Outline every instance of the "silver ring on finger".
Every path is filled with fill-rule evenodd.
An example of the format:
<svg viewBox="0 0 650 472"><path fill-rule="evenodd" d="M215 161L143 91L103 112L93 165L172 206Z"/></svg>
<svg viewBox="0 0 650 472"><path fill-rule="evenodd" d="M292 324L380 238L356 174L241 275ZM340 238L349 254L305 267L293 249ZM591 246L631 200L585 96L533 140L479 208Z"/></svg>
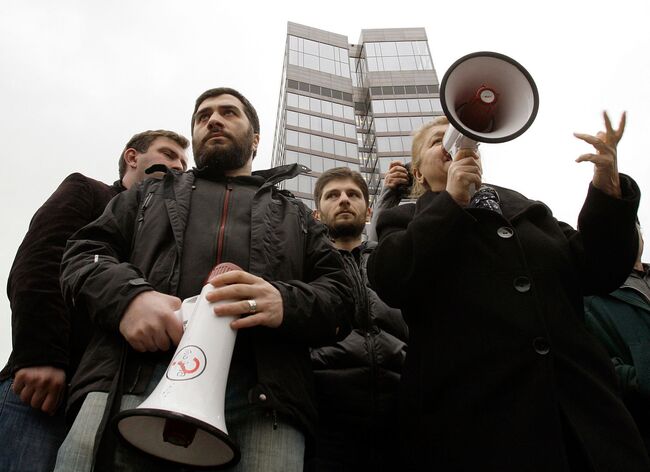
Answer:
<svg viewBox="0 0 650 472"><path fill-rule="evenodd" d="M251 314L253 314L257 312L257 304L255 300L253 299L249 299L245 301L248 303L249 308L248 312Z"/></svg>

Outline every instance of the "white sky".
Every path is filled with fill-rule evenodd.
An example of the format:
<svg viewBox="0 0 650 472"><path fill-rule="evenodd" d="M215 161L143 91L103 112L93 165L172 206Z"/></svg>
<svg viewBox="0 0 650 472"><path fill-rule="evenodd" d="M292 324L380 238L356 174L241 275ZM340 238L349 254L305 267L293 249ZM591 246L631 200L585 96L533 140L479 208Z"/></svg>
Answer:
<svg viewBox="0 0 650 472"><path fill-rule="evenodd" d="M6 171L1 193L0 220L5 224L0 239L0 285L3 289L16 251L33 214L69 173L79 172L111 184L117 177L117 158L126 141L136 132L159 128L173 129L189 137L190 116L195 98L206 89L225 85L239 89L256 107L261 118L262 137L255 168L269 167L288 20L345 35L355 44L362 28L425 27L438 77L458 58L473 51L493 50L517 59L533 75L541 95L538 119L524 135L510 143L481 146L486 181L515 189L548 204L558 218L574 225L592 173L591 164L575 164L575 158L591 149L571 136L573 131L595 133L602 128L601 110L609 109L616 124L621 111L628 110L628 127L619 149L619 168L636 179L642 190L650 189L650 158L645 156L650 125L650 39L648 2L586 0L533 2L452 0L448 1L281 1L247 2L195 0L121 0L98 2L79 0L0 0L0 150ZM0 301L0 362L4 362L11 349L9 304L4 295ZM640 219L650 228L650 202L647 197L641 202Z"/></svg>

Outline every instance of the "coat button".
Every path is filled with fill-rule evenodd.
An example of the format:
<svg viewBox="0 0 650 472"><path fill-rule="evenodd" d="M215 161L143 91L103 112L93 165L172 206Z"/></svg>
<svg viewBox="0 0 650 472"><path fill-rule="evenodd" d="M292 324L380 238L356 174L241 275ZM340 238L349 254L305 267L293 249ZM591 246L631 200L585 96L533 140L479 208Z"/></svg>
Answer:
<svg viewBox="0 0 650 472"><path fill-rule="evenodd" d="M267 396L263 393L261 394L260 394L258 398L259 398L259 400L263 402L267 400Z"/></svg>
<svg viewBox="0 0 650 472"><path fill-rule="evenodd" d="M550 351L550 346L547 340L543 337L538 337L533 340L533 346L536 352L541 355L547 355Z"/></svg>
<svg viewBox="0 0 650 472"><path fill-rule="evenodd" d="M529 291L531 287L531 283L528 277L522 276L521 276L514 279L513 284L514 288L520 293L524 293Z"/></svg>
<svg viewBox="0 0 650 472"><path fill-rule="evenodd" d="M514 230L509 227L503 226L499 228L498 227L497 233L499 237L506 239L511 238L514 234Z"/></svg>

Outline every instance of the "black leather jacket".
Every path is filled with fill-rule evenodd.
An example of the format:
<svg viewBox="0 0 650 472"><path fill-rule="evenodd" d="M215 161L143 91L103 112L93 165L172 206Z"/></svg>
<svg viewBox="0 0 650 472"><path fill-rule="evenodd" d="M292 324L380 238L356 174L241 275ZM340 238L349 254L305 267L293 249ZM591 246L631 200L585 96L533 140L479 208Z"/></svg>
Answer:
<svg viewBox="0 0 650 472"><path fill-rule="evenodd" d="M89 391L107 391L118 368L123 351L127 356L123 385L123 393L141 393L151 378L151 355L137 353L129 348L122 351L125 342L119 332L119 321L130 301L142 291L153 290L176 296L179 284L181 260L193 186L198 170L185 173L169 172L162 181L149 180L114 199L100 218L76 234L69 243L62 264L62 285L65 302L70 305L84 308L98 328L71 386L71 403L78 401ZM316 417L308 346L315 346L334 342L349 332L349 316L353 307L350 286L340 254L330 246L324 226L314 220L306 206L291 196L276 189L275 184L300 172L300 166L292 165L253 173L266 179L253 196L250 227L251 235L249 272L271 282L280 292L283 300L284 314L282 325L278 329L252 328L250 332L257 370L257 383L249 397L284 415L307 432L313 430Z"/></svg>

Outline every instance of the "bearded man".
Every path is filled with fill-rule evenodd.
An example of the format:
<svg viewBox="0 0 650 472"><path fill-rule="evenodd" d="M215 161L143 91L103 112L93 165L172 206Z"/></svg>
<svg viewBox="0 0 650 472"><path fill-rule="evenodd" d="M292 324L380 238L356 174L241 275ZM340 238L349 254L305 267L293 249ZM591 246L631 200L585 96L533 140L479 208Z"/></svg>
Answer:
<svg viewBox="0 0 650 472"><path fill-rule="evenodd" d="M330 246L324 227L313 220L306 206L274 185L298 174L301 170L296 164L252 173L252 163L259 141L259 121L255 109L243 95L230 88L209 89L197 99L192 119L193 150L197 167L186 173L168 172L161 181L149 182L117 197L100 218L71 239L62 263L62 285L65 302L86 309L97 326L96 337L72 386L71 402L85 400L68 437L58 453L57 470L178 470L179 465L163 464L137 451L130 450L113 440L114 433L102 421L115 405L130 409L143 401L162 377L183 332L182 323L174 314L183 299L200 293L213 266L228 261L242 268L208 279L213 288L206 297L209 302L228 301L214 309L215 316L242 316L230 324L238 333L226 388L225 419L229 435L241 448L241 461L228 470L257 471L302 471L305 437L313 432L317 421L308 348L334 342L349 332L352 296L341 256Z"/></svg>
<svg viewBox="0 0 650 472"><path fill-rule="evenodd" d="M398 428L397 394L402 368L406 355L408 331L400 311L387 306L370 287L366 272L367 259L378 243L363 241L363 231L371 215L368 186L360 173L344 166L327 170L321 174L314 187L315 217L328 227L330 239L343 257L351 279L356 303L352 332L343 340L333 345L314 349L311 355L315 378L317 403L321 419L314 442L307 448L305 471L310 472L344 471L348 470L377 472L401 470L400 450L395 447L394 433Z"/></svg>

